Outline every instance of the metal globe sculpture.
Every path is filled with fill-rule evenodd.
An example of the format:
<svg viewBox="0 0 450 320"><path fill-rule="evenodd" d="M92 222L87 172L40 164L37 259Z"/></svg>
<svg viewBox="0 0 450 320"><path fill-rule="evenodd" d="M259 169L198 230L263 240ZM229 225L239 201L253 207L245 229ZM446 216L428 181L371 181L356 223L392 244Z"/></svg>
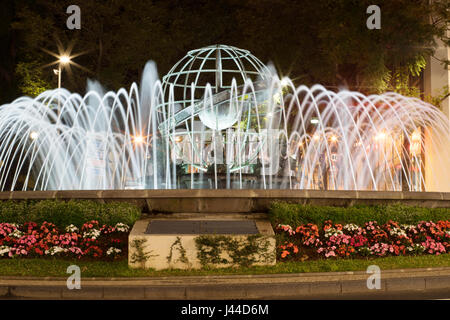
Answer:
<svg viewBox="0 0 450 320"><path fill-rule="evenodd" d="M181 110L172 126L176 126L187 117L198 116L202 123L207 127L214 130L223 130L230 127L236 123L238 115L237 105L230 103L231 90L234 86L242 90L246 82L250 81L255 84L260 84L264 81L270 81L271 75L269 68L247 50L225 45L214 45L187 52L186 56L177 62L162 80L162 87L165 94L165 101L171 101L170 96L173 95L174 109L175 113ZM167 102L159 107L165 108L165 114L170 113Z"/></svg>
<svg viewBox="0 0 450 320"><path fill-rule="evenodd" d="M195 171L200 174L209 170L214 172L217 178L218 167L224 166L228 177L235 161L230 159L231 150L224 152L224 143L232 132L236 131L243 114L250 113L268 98L267 93L267 88L273 77L269 68L247 50L225 45L214 45L187 52L186 56L177 62L162 80L162 90L164 94L164 102L157 107L161 114L166 115L159 125L159 132L171 142L172 149L179 165L185 165L189 167L188 172ZM256 150L250 148L246 151L240 151L251 157L256 158ZM257 133L247 132L246 137L254 136L250 141L258 140ZM245 168L249 163L241 164ZM231 184L229 176L227 185ZM196 148L196 144L203 147ZM250 114L247 119L251 118Z"/></svg>
<svg viewBox="0 0 450 320"><path fill-rule="evenodd" d="M181 104L183 108L188 106L191 102L192 95L198 99L200 98L206 88L210 86L215 94L224 90L228 90L232 88L232 80L235 79L238 85L242 85L246 80L251 79L252 81L261 80L267 80L272 76L269 68L247 50L225 45L213 45L189 51L186 56L179 60L163 78L162 83L163 90L167 93L170 86L174 87L175 98L182 98L176 102ZM194 87L195 93L191 92Z"/></svg>

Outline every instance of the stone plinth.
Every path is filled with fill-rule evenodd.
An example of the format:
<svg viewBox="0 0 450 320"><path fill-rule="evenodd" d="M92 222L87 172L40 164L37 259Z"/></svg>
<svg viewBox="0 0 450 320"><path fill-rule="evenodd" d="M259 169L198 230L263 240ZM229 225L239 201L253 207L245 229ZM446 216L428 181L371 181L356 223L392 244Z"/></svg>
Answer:
<svg viewBox="0 0 450 320"><path fill-rule="evenodd" d="M145 218L136 222L129 236L129 265L133 268L152 268L158 270L171 268L182 269L197 269L206 265L214 267L230 267L240 265L242 261L234 259L228 250L228 242L239 243L241 251L243 247L251 248L260 248L254 253L244 256L244 260L250 257L252 261L251 265L274 265L276 261L275 255L276 245L274 232L269 221L265 220L263 215L254 214L250 216L237 214L231 215L218 214L214 215L184 214L156 215L151 218ZM179 222L192 222L193 228L184 230L174 228L173 232L166 227L173 221L174 225ZM222 250L216 257L222 261L214 264L214 255L210 254L212 247ZM215 233L213 229L205 228L201 230L194 226L209 224L217 227L215 228L222 233ZM256 228L254 233L247 225L250 220ZM200 238L209 243L208 245L200 244L195 240ZM157 227L149 228L152 222L161 228L160 234ZM231 222L230 226L237 230L232 233L231 228L227 228L227 222ZM199 256L199 252L204 254L203 258ZM217 228L222 223L224 228ZM210 248L209 241L214 243ZM223 243L216 247L215 243ZM166 225L160 222L169 222ZM239 228L239 223L244 226ZM247 231L248 233L238 233Z"/></svg>

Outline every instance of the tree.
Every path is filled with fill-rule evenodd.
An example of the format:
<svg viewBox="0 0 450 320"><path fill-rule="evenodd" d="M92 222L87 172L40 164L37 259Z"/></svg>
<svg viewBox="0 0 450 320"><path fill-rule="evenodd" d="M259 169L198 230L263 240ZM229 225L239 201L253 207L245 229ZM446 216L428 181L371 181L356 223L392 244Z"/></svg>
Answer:
<svg viewBox="0 0 450 320"><path fill-rule="evenodd" d="M450 6L449 1L435 1L430 6L429 1L415 0L356 1L348 0L298 1L293 2L281 0L247 0L239 14L245 39L250 39L251 43L250 47L255 47L259 56L266 59L271 56L278 68L285 74L300 78L300 81L308 84L321 83L333 88L345 87L368 93L389 90L401 90L413 78L418 76L425 66L425 57L433 54L436 45L435 37L445 38L445 33L449 20L448 13ZM380 30L369 30L366 26L366 8L372 4L377 4L381 9L382 25ZM435 20L430 23L430 16L436 16Z"/></svg>
<svg viewBox="0 0 450 320"><path fill-rule="evenodd" d="M10 101L17 95L16 88L16 83L14 75L14 69L16 56L15 45L16 37L11 27L11 23L14 16L14 7L12 3L8 3L2 4L2 9L0 12L0 79L1 86L0 95L0 104L4 101Z"/></svg>
<svg viewBox="0 0 450 320"><path fill-rule="evenodd" d="M160 73L164 74L189 50L208 45L222 43L248 49L264 62L273 61L281 75L289 75L299 84L311 84L320 83L332 89L344 87L366 93L394 90L407 94L418 94L410 88L418 80L418 76L425 66L425 58L434 53L436 36L449 43L446 37L446 26L449 22L449 2L445 0L435 0L430 5L428 0L261 0L174 0L170 1L156 0L149 1L131 0L80 0L76 2L81 8L81 30L68 30L65 25L67 17L66 9L72 2L68 0L46 0L32 1L18 0L15 5L15 22L11 25L20 38L16 47L18 54L18 62L46 64L53 59L40 48L57 51L57 40L66 45L74 43L73 52L86 52L74 60L90 71L77 69L64 74L63 85L70 90L80 92L84 90L87 77L96 78L109 89L116 90L121 87L128 87L134 81L138 81L145 62L150 59L157 62ZM367 7L373 4L380 5L382 15L381 30L370 30L366 28ZM46 83L57 83L49 68L43 71L41 77Z"/></svg>
<svg viewBox="0 0 450 320"><path fill-rule="evenodd" d="M39 65L35 60L31 62L19 62L16 67L16 73L19 79L20 79L19 88L22 93L26 95L34 97L47 90L51 88L50 84L45 81L42 72L42 70Z"/></svg>

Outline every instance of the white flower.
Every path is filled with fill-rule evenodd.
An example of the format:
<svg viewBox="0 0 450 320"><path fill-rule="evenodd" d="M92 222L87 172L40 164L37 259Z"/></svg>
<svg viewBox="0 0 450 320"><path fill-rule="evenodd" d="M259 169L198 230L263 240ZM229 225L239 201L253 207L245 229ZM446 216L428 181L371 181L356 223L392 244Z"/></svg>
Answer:
<svg viewBox="0 0 450 320"><path fill-rule="evenodd" d="M54 246L44 252L46 253L44 254L48 255L48 254L52 255L52 256L61 252L67 252L67 249L62 248L58 246Z"/></svg>
<svg viewBox="0 0 450 320"><path fill-rule="evenodd" d="M119 253L123 250L114 247L110 247L107 251L107 253L106 251L107 255L114 255L121 254Z"/></svg>
<svg viewBox="0 0 450 320"><path fill-rule="evenodd" d="M130 227L127 225L123 223L117 223L115 226L115 229L116 227L117 231L122 232L128 232Z"/></svg>
<svg viewBox="0 0 450 320"><path fill-rule="evenodd" d="M97 239L100 235L101 234L100 230L96 229L91 229L86 232L83 233L83 238L86 238Z"/></svg>
<svg viewBox="0 0 450 320"><path fill-rule="evenodd" d="M393 236L402 236L406 237L407 236L404 230L403 230L399 228L395 228L395 227L390 230L390 235Z"/></svg>
<svg viewBox="0 0 450 320"><path fill-rule="evenodd" d="M326 237L329 238L327 237L342 235L343 233L342 231L334 228L330 228L325 231L325 237Z"/></svg>
<svg viewBox="0 0 450 320"><path fill-rule="evenodd" d="M343 226L343 230L344 229L348 231L357 231L360 227L358 225L354 224L347 224Z"/></svg>
<svg viewBox="0 0 450 320"><path fill-rule="evenodd" d="M71 233L75 232L79 232L77 231L79 230L75 225L71 224L65 228L66 232L71 232Z"/></svg>
<svg viewBox="0 0 450 320"><path fill-rule="evenodd" d="M423 245L419 244L413 244L412 246L408 246L407 249L409 252L416 251L421 252L425 251L425 247Z"/></svg>
<svg viewBox="0 0 450 320"><path fill-rule="evenodd" d="M11 247L6 246L2 245L4 246L0 246L0 256L3 256L5 254L9 253L9 252L11 249Z"/></svg>
<svg viewBox="0 0 450 320"><path fill-rule="evenodd" d="M359 253L372 254L372 250L368 247L364 246L366 247L362 247L358 248L358 251Z"/></svg>
<svg viewBox="0 0 450 320"><path fill-rule="evenodd" d="M19 238L23 236L23 233L19 230L17 229L15 230L8 235L10 237Z"/></svg>

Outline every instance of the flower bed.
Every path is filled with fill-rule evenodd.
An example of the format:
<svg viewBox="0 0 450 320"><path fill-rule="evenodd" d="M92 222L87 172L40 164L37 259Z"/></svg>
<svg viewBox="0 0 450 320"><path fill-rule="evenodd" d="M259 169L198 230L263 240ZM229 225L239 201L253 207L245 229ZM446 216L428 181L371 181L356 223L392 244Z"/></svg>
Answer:
<svg viewBox="0 0 450 320"><path fill-rule="evenodd" d="M279 241L277 255L280 260L303 260L313 258L333 258L356 257L366 257L371 256L375 257L426 254L437 255L450 252L450 221L446 220L437 222L423 221L416 224L400 224L391 220L381 225L374 221L367 222L363 225L357 225L352 223L344 224L337 224L327 219L320 228L313 223L303 224L295 228L288 225L279 224L276 229Z"/></svg>
<svg viewBox="0 0 450 320"><path fill-rule="evenodd" d="M83 224L81 229L72 224L61 230L57 228L55 224L47 222L40 224L33 222L27 222L21 225L12 223L0 223L0 257L6 258L27 257L37 257L54 256L83 259L97 259L110 260L119 259L127 257L129 225L118 223L113 226L105 225L100 225L97 221L93 220Z"/></svg>

